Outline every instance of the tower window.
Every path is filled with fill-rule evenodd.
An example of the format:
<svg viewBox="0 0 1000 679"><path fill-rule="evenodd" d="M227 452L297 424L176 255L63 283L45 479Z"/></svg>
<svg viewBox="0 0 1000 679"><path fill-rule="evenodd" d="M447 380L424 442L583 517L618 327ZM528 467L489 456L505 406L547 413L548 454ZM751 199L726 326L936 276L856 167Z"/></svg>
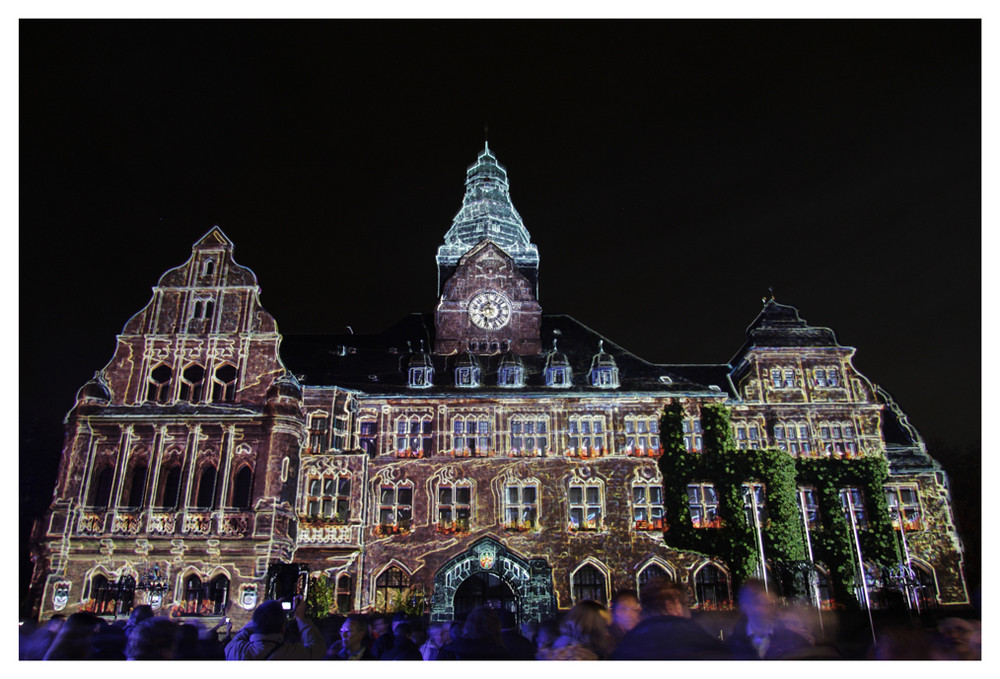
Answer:
<svg viewBox="0 0 1000 679"><path fill-rule="evenodd" d="M236 389L237 369L232 365L227 363L220 366L216 369L213 381L212 397L212 401L218 403L232 403L235 399Z"/></svg>
<svg viewBox="0 0 1000 679"><path fill-rule="evenodd" d="M195 403L201 401L203 390L205 374L205 370L201 365L195 364L191 364L184 369L181 376L180 385L180 392L179 396L180 400Z"/></svg>
<svg viewBox="0 0 1000 679"><path fill-rule="evenodd" d="M147 389L147 401L158 403L167 403L169 399L169 388L172 375L172 371L170 367L162 363L154 367L150 374Z"/></svg>
<svg viewBox="0 0 1000 679"><path fill-rule="evenodd" d="M196 502L196 506L203 509L212 508L214 505L214 497L216 482L216 470L214 466L208 466L202 471L199 482Z"/></svg>
<svg viewBox="0 0 1000 679"><path fill-rule="evenodd" d="M249 466L243 465L237 473L234 479L231 506L238 509L250 509L252 498L252 473Z"/></svg>

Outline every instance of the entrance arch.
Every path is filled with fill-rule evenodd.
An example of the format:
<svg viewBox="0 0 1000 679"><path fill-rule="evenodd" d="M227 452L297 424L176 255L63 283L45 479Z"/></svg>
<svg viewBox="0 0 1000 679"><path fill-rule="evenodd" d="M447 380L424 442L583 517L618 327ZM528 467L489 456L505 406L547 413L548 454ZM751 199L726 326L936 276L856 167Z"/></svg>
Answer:
<svg viewBox="0 0 1000 679"><path fill-rule="evenodd" d="M466 611L456 609L468 607L479 596L486 605L492 600L515 614L518 623L529 620L542 620L554 617L556 610L551 568L544 559L526 559L510 551L494 538L485 537L472 544L468 549L449 560L436 572L431 600L431 621L454 620L457 613Z"/></svg>

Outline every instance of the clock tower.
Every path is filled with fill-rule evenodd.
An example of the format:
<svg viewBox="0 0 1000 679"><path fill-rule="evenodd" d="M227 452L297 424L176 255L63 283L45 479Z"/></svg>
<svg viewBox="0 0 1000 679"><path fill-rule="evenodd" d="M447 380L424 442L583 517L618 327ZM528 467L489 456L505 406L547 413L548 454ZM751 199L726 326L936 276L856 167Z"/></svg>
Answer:
<svg viewBox="0 0 1000 679"><path fill-rule="evenodd" d="M541 308L537 301L538 267L538 252L510 199L506 172L486 145L475 164L468 168L465 199L437 254L439 289L440 296L435 315L436 334L435 353L443 354L464 351L483 354L511 352L522 355L541 354L540 328Z"/></svg>

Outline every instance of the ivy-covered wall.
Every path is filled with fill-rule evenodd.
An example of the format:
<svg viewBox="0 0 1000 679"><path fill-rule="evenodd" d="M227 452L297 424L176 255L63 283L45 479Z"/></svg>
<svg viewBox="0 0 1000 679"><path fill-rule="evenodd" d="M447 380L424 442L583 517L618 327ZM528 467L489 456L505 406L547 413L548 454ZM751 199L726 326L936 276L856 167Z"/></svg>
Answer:
<svg viewBox="0 0 1000 679"><path fill-rule="evenodd" d="M813 486L817 492L821 527L809 531L814 561L827 565L835 598L843 605L853 607L860 605L855 595L857 576L855 550L849 521L842 507L839 490L853 486L861 491L869 526L858 531L863 558L881 567L899 563L883 489L889 471L885 459L878 457L847 459L819 458L794 458L782 450L738 449L733 438L729 407L712 403L701 407L704 451L690 454L684 444L682 428L685 411L677 399L665 408L660 423L662 450L659 466L664 480L665 540L671 548L702 553L722 560L729 566L735 588L754 575L760 561L756 532L744 504L744 482L758 482L764 484L766 514L761 533L765 555L784 595L797 598L808 597L812 567L808 561L804 527L799 508L798 487ZM689 509L687 487L690 483L712 483L716 489L720 528L694 528Z"/></svg>

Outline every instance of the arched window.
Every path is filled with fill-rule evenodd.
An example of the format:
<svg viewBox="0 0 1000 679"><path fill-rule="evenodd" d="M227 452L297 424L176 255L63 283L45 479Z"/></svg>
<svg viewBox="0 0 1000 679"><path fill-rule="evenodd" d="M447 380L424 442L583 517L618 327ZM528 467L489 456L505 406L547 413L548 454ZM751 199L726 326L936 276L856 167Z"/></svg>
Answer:
<svg viewBox="0 0 1000 679"><path fill-rule="evenodd" d="M179 497L181 473L181 469L179 465L173 465L167 472L164 479L162 495L160 505L163 508L174 508L178 506L179 502Z"/></svg>
<svg viewBox="0 0 1000 679"><path fill-rule="evenodd" d="M118 600L117 613L120 615L129 615L133 606L136 581L131 575L121 575L117 583L117 594Z"/></svg>
<svg viewBox="0 0 1000 679"><path fill-rule="evenodd" d="M90 579L89 597L93 602L93 612L97 614L110 614L114 613L117 605L117 588L102 574L96 574Z"/></svg>
<svg viewBox="0 0 1000 679"><path fill-rule="evenodd" d="M201 610L202 604L205 597L205 592L200 578L195 575L189 575L184 582L184 602L183 606L185 614L198 614Z"/></svg>
<svg viewBox="0 0 1000 679"><path fill-rule="evenodd" d="M572 581L573 599L574 603L586 600L592 600L605 605L607 600L605 576L595 567L589 564L583 566L574 573Z"/></svg>
<svg viewBox="0 0 1000 679"><path fill-rule="evenodd" d="M338 613L345 614L351 612L352 584L352 577L348 574L341 574L336 581L336 603Z"/></svg>
<svg viewBox="0 0 1000 679"><path fill-rule="evenodd" d="M732 605L728 579L724 571L714 564L709 563L703 566L697 573L695 577L695 592L698 605L702 609L714 609L727 608Z"/></svg>
<svg viewBox="0 0 1000 679"><path fill-rule="evenodd" d="M104 508L108 506L110 499L113 477L113 468L109 465L105 465L100 468L96 475L96 479L91 483L91 493L90 506L95 507Z"/></svg>
<svg viewBox="0 0 1000 679"><path fill-rule="evenodd" d="M237 372L236 367L229 363L219 366L215 371L213 380L211 402L222 403L230 403L235 401Z"/></svg>
<svg viewBox="0 0 1000 679"><path fill-rule="evenodd" d="M210 259L206 259L204 263L203 268L203 276L209 276L213 274L214 268L214 260Z"/></svg>
<svg viewBox="0 0 1000 679"><path fill-rule="evenodd" d="M181 376L180 385L180 392L179 396L180 400L195 403L199 402L202 398L205 374L205 370L201 365L195 364L191 364L184 369Z"/></svg>
<svg viewBox="0 0 1000 679"><path fill-rule="evenodd" d="M143 464L135 466L132 472L127 507L142 507L144 503L145 486L147 477L147 466Z"/></svg>
<svg viewBox="0 0 1000 679"><path fill-rule="evenodd" d="M376 583L375 611L386 612L394 609L402 600L409 585L409 577L400 569L396 567L390 567L377 578Z"/></svg>
<svg viewBox="0 0 1000 679"><path fill-rule="evenodd" d="M220 615L224 612L225 606L228 601L230 580L223 574L219 574L209 582L208 593L212 606L211 615Z"/></svg>
<svg viewBox="0 0 1000 679"><path fill-rule="evenodd" d="M216 482L216 470L214 466L208 466L202 471L199 483L196 502L196 506L200 508L210 508L214 506L214 494Z"/></svg>
<svg viewBox="0 0 1000 679"><path fill-rule="evenodd" d="M160 403L167 403L169 399L169 388L172 375L172 371L170 367L161 363L152 369L148 382L146 400L151 402Z"/></svg>
<svg viewBox="0 0 1000 679"><path fill-rule="evenodd" d="M638 581L639 591L641 592L642 587L651 579L656 578L662 578L670 580L674 580L669 572L659 565L654 563L646 566L639 574Z"/></svg>
<svg viewBox="0 0 1000 679"><path fill-rule="evenodd" d="M251 506L252 483L252 473L249 466L243 465L235 476L233 486L231 507L241 509L247 509Z"/></svg>

